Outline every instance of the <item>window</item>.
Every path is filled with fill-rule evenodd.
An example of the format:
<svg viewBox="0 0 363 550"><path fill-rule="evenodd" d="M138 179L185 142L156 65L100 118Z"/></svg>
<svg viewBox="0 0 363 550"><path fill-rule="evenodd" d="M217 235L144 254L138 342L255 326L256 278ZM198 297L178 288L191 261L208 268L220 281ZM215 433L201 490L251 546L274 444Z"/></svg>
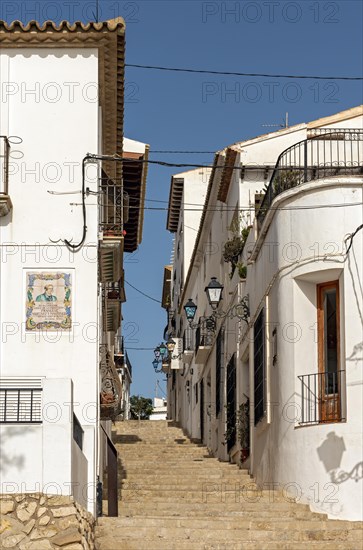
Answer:
<svg viewBox="0 0 363 550"><path fill-rule="evenodd" d="M34 423L42 423L42 384L41 379L25 378L4 378L1 380L0 393L0 424L5 423L21 423L25 424Z"/></svg>
<svg viewBox="0 0 363 550"><path fill-rule="evenodd" d="M259 421L263 418L265 411L265 338L264 315L264 310L262 309L254 325L254 425L256 426Z"/></svg>
<svg viewBox="0 0 363 550"><path fill-rule="evenodd" d="M318 354L319 388L319 398L320 412L319 417L321 422L327 422L340 419L341 413L341 382L340 357L340 334L339 311L339 281L328 282L317 286L318 322Z"/></svg>
<svg viewBox="0 0 363 550"><path fill-rule="evenodd" d="M236 424L237 420L236 411L236 367L235 354L233 354L227 366L227 449L229 452L236 443Z"/></svg>
<svg viewBox="0 0 363 550"><path fill-rule="evenodd" d="M216 342L216 385L215 389L216 393L215 397L216 409L216 417L218 417L221 409L221 373L223 358L223 341L224 333L222 328L218 334Z"/></svg>

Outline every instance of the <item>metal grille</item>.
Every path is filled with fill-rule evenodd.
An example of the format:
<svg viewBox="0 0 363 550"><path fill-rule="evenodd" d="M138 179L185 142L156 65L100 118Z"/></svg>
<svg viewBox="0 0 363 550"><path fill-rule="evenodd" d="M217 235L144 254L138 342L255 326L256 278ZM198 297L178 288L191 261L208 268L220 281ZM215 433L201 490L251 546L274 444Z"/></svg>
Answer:
<svg viewBox="0 0 363 550"><path fill-rule="evenodd" d="M218 417L220 413L221 407L221 378L222 380L221 374L223 358L223 347L224 333L222 328L218 334L216 342L216 387L215 389L216 393L215 397L216 407L216 416Z"/></svg>
<svg viewBox="0 0 363 550"><path fill-rule="evenodd" d="M81 450L83 449L83 443L84 431L76 415L74 413L73 415L73 438Z"/></svg>
<svg viewBox="0 0 363 550"><path fill-rule="evenodd" d="M265 339L264 316L264 310L262 309L254 325L254 424L256 425L264 415L265 410Z"/></svg>
<svg viewBox="0 0 363 550"><path fill-rule="evenodd" d="M236 414L236 373L235 354L233 354L227 366L227 449L229 452L236 443L236 423L237 419Z"/></svg>
<svg viewBox="0 0 363 550"><path fill-rule="evenodd" d="M342 404L342 396L345 392L346 383L345 370L340 371L316 373L298 376L301 383L301 418L299 424L304 425L344 421L345 415Z"/></svg>
<svg viewBox="0 0 363 550"><path fill-rule="evenodd" d="M0 423L42 423L42 388L18 388L11 387L7 388L0 388Z"/></svg>
<svg viewBox="0 0 363 550"><path fill-rule="evenodd" d="M295 187L307 182L327 177L347 175L359 175L363 173L363 130L357 129L322 129L309 130L309 138L290 147L281 153L278 159L273 173L257 215L258 226L260 228L268 210L276 196L284 191Z"/></svg>

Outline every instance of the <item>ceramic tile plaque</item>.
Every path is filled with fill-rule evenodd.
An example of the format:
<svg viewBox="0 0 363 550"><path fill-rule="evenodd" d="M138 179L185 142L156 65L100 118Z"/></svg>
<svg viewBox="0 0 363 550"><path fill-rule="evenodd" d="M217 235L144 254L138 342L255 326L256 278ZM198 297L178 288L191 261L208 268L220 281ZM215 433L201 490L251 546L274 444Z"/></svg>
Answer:
<svg viewBox="0 0 363 550"><path fill-rule="evenodd" d="M67 331L71 330L72 324L72 282L71 273L61 272L26 272L27 293L26 298L26 330L31 331Z"/></svg>

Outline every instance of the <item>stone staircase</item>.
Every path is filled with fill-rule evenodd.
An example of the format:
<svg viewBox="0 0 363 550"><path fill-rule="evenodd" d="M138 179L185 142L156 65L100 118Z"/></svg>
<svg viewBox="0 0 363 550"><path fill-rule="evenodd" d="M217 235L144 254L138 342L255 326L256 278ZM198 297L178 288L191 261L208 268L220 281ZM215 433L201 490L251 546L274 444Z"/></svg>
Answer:
<svg viewBox="0 0 363 550"><path fill-rule="evenodd" d="M97 550L270 550L280 549L299 550L309 549L362 550L363 544L362 523L328 520L326 515L311 512L309 506L296 503L280 492L269 490L260 491L246 470L240 470L236 465L220 462L209 455L205 447L191 442L183 433L181 429L166 421L117 422L113 439L119 454L119 518L102 517L98 519L96 534L96 546Z"/></svg>

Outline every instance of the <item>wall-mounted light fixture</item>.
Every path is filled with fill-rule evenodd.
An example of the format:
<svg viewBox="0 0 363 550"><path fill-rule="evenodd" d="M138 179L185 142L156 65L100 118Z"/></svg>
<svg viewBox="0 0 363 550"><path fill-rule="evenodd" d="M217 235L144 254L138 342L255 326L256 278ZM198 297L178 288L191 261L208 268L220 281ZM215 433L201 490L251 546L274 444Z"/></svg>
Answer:
<svg viewBox="0 0 363 550"><path fill-rule="evenodd" d="M172 359L178 359L182 356L182 352L177 355L172 355L176 345L176 343L171 336L166 343L162 343L155 348L154 351L155 358L152 363L155 373L165 372L165 368L169 366ZM158 368L160 363L162 368Z"/></svg>
<svg viewBox="0 0 363 550"><path fill-rule="evenodd" d="M212 277L210 283L204 288L210 305L212 309L212 315L209 317L203 318L206 323L210 320L213 320L214 324L214 329L210 323L208 330L215 330L215 320L218 318L223 318L227 317L231 319L237 318L248 323L250 315L249 304L249 299L248 295L244 296L239 303L233 306L226 312L218 311L219 304L222 299L222 294L224 287L217 279L216 277ZM197 306L190 297L184 308L190 328L197 328L200 323L193 323L197 310Z"/></svg>

